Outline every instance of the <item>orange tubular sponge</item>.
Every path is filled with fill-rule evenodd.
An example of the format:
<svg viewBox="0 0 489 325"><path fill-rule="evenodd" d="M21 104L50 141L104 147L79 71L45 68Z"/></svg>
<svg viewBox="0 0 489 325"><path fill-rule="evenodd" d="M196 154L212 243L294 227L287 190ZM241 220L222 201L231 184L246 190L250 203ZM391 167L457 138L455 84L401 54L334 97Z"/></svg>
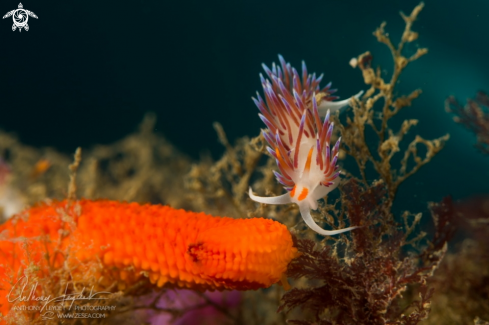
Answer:
<svg viewBox="0 0 489 325"><path fill-rule="evenodd" d="M15 283L24 274L23 270L32 264L41 270L55 269L67 264L78 265L77 270L81 274L89 269L82 266L97 262L120 283L129 285L146 275L152 283L160 287L166 284L196 289L222 290L227 289L243 290L265 288L281 280L289 262L298 254L292 242L291 234L284 225L272 220L260 218L242 219L220 217L174 209L167 206L131 203L103 200L95 201L81 200L72 202L65 201L40 204L15 216L0 227L0 311L5 314L9 309L6 297ZM76 271L70 275L76 278ZM48 276L48 271L44 271L44 276Z"/></svg>

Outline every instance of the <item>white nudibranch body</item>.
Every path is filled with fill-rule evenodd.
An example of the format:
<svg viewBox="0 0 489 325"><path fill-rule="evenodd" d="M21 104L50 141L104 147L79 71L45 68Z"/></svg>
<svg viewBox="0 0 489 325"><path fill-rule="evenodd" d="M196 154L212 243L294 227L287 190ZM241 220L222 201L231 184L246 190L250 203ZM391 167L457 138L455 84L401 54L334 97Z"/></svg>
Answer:
<svg viewBox="0 0 489 325"><path fill-rule="evenodd" d="M330 95L336 91L330 88L331 83L322 89L318 87L323 76L308 75L305 63L302 64L302 84L296 70L279 55L281 68L273 64L271 70L264 65L264 69L271 81L260 76L265 96L265 102L258 93L257 99L252 98L260 111L259 116L269 129L261 130L269 146L268 151L276 160L280 172L274 172L277 179L285 188L289 192L277 197L263 197L255 196L250 187L249 194L251 199L258 202L268 204L285 204L294 203L298 205L301 215L308 226L319 234L326 235L334 235L357 228L353 227L337 230L328 231L323 229L316 224L309 211L318 209L318 201L339 185L339 168L337 164L340 142L340 138L331 150L330 143L334 125L330 120L330 110L338 110L349 104L351 98L343 101L332 102L336 97ZM324 122L321 122L320 115L325 115ZM359 99L363 91L354 96Z"/></svg>

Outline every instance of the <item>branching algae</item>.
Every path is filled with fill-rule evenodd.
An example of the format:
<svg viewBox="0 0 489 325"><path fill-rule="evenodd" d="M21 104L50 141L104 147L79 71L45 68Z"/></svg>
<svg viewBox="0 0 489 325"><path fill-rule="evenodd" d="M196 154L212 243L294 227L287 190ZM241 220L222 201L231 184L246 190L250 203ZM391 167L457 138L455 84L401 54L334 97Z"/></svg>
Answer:
<svg viewBox="0 0 489 325"><path fill-rule="evenodd" d="M464 107L452 96L447 99L445 105L447 112L455 114L454 121L461 124L474 133L477 137L477 142L474 146L482 153L489 154L489 97L485 92L479 91L474 99L469 99Z"/></svg>

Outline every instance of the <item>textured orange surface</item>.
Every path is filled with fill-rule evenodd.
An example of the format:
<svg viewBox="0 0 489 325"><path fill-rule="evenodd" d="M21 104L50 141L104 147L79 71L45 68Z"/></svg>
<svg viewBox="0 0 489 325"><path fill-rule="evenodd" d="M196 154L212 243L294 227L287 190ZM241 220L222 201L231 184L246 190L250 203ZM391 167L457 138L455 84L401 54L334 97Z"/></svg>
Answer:
<svg viewBox="0 0 489 325"><path fill-rule="evenodd" d="M260 218L246 219L235 219L224 217L214 217L201 213L189 212L159 205L142 205L135 203L122 203L115 201L98 201L80 200L67 207L66 201L36 206L14 217L0 227L0 311L5 314L10 309L6 297L15 282L21 277L26 266L35 264L39 276L49 276L48 268L55 269L66 263L77 263L81 265L98 261L121 282L131 283L144 276L149 277L151 283L161 287L166 284L198 289L230 289L245 290L269 287L281 279L289 262L297 255L297 251L292 245L291 235L285 226L273 220ZM55 254L55 251L66 252L70 254ZM59 234L66 234L61 240Z"/></svg>

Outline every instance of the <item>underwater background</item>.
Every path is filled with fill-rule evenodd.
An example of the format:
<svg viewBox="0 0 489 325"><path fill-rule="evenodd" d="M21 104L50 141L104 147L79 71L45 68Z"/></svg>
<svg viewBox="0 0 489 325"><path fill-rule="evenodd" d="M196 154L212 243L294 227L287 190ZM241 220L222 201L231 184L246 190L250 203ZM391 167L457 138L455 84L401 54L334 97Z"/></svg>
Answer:
<svg viewBox="0 0 489 325"><path fill-rule="evenodd" d="M30 18L30 31L11 32L11 18L1 21L0 36L3 41L0 93L3 107L0 128L17 134L23 143L37 147L50 146L70 154L78 146L85 148L97 144L110 143L133 131L147 111L155 112L158 118L155 128L184 153L195 159L207 151L216 159L224 151L211 124L216 120L222 124L231 142L244 135L255 136L263 126L251 98L260 88L258 74L263 73L261 62L270 65L281 54L296 67L304 59L310 72L325 73L323 84L332 81L342 99L366 88L359 71L347 65L350 59L367 50L374 52L374 64L380 64L387 73L393 64L388 50L371 35L377 26L384 20L393 39L398 39L404 26L398 11L408 12L419 2L410 0L342 1L143 1L24 2L24 8L36 13L40 19ZM451 138L436 159L407 181L399 194L412 211L421 211L427 201L438 201L449 193L457 199L489 191L487 158L473 150L474 135L454 123L451 116L444 111L444 100L451 94L463 102L478 90L489 90L489 44L486 40L489 32L489 2L484 0L456 1L428 1L417 23L420 39L408 45L407 52L415 52L418 42L429 49L429 54L407 68L399 85L398 92L409 92L420 87L423 92L411 108L397 117L400 122L407 116L421 120L413 132L428 139L450 133ZM6 12L17 7L18 3L6 1L1 9Z"/></svg>
<svg viewBox="0 0 489 325"><path fill-rule="evenodd" d="M246 190L248 183L260 194L270 191L269 183L283 190L273 179L270 168L255 149L257 135L264 126L250 97L262 92L259 75L264 73L262 64L278 63L278 53L298 69L305 60L309 73L325 74L321 86L330 81L342 100L368 88L360 70L350 67L350 60L367 51L373 53L372 68L381 67L381 77L388 81L393 71L392 53L372 35L383 21L387 22L385 29L396 47L405 27L400 11L409 14L419 2L410 0L338 1L177 1L31 2L22 2L24 8L33 11L39 18L29 18L30 31L12 32L12 18L3 19L0 24L0 36L3 41L0 94L3 106L0 122L0 184L11 171L13 182L8 184L18 197L26 196L28 204L48 198L67 197L68 165L77 146L83 148L84 155L79 173L79 197L100 198L157 203L219 215L272 217L294 229L304 224L280 218L286 214L297 215L292 209L257 206L249 198ZM446 113L445 102L452 95L462 104L481 90L489 93L489 24L489 2L485 0L455 1L428 0L413 27L420 37L404 46L403 53L406 58L425 46L430 51L407 66L395 88L394 96L408 94L419 88L423 93L389 122L395 132L406 119L416 119L420 122L408 131L389 173L399 169L400 157L417 134L428 140L450 135L443 149L399 188L392 210L398 223L404 210L424 214L419 228L435 234L432 243L417 248L436 253L419 256L434 265L439 265L446 243L453 234L447 225L443 238L443 222L456 227L471 218L479 218L457 234L434 282L435 291L433 324L449 308L456 314L465 307L453 310L448 301L457 295L462 302L467 297L444 285L464 287L466 279L476 279L466 292L479 288L485 300L471 297L486 307L489 300L488 268L478 266L487 263L487 226L489 182L488 157L475 149L476 135L453 121L454 114ZM372 202L382 201L383 189L375 180L386 176L367 169L367 186L363 189L351 181L340 190L346 206L355 204L369 194ZM382 212L374 210L382 204L359 205L373 237L388 226L394 248L397 238L393 230L402 230L413 237L424 234L417 229L402 226L392 220L380 227ZM409 259L393 259L411 251L403 246L394 254L384 237L369 255L387 259L378 266L386 275L389 263L403 263ZM345 246L359 248L357 261L368 261L367 246L349 244L359 239L355 238ZM415 297L422 278L412 280L405 301ZM341 263L329 257L326 246L314 262ZM222 146L223 133L217 135L214 122L220 122L230 144ZM233 204L222 204L223 190L235 194ZM18 7L18 2L2 2L0 8L5 13ZM357 171L350 158L338 163L348 171ZM376 149L378 138L367 132L366 143ZM455 209L449 200L429 208L428 202L439 202L448 195L453 196ZM248 302L255 293L248 292L232 303ZM314 254L306 241L299 241L299 249ZM353 274L361 280L367 267L360 266ZM251 166L264 175L261 180L246 170ZM353 108L347 108L348 113L341 113L340 120L346 126L346 115L352 116ZM463 235L475 240L476 244L461 245ZM274 315L277 304L271 304L263 314ZM349 140L345 138L342 146L352 148L352 129ZM433 227L431 211L442 221ZM276 287L256 293L271 296ZM75 184L76 156L70 184ZM12 199L3 193L0 206ZM322 237L305 233L318 244ZM355 215L347 209L351 224L361 224L351 218ZM418 153L423 157L427 151L423 147ZM260 306L263 297L252 300Z"/></svg>

